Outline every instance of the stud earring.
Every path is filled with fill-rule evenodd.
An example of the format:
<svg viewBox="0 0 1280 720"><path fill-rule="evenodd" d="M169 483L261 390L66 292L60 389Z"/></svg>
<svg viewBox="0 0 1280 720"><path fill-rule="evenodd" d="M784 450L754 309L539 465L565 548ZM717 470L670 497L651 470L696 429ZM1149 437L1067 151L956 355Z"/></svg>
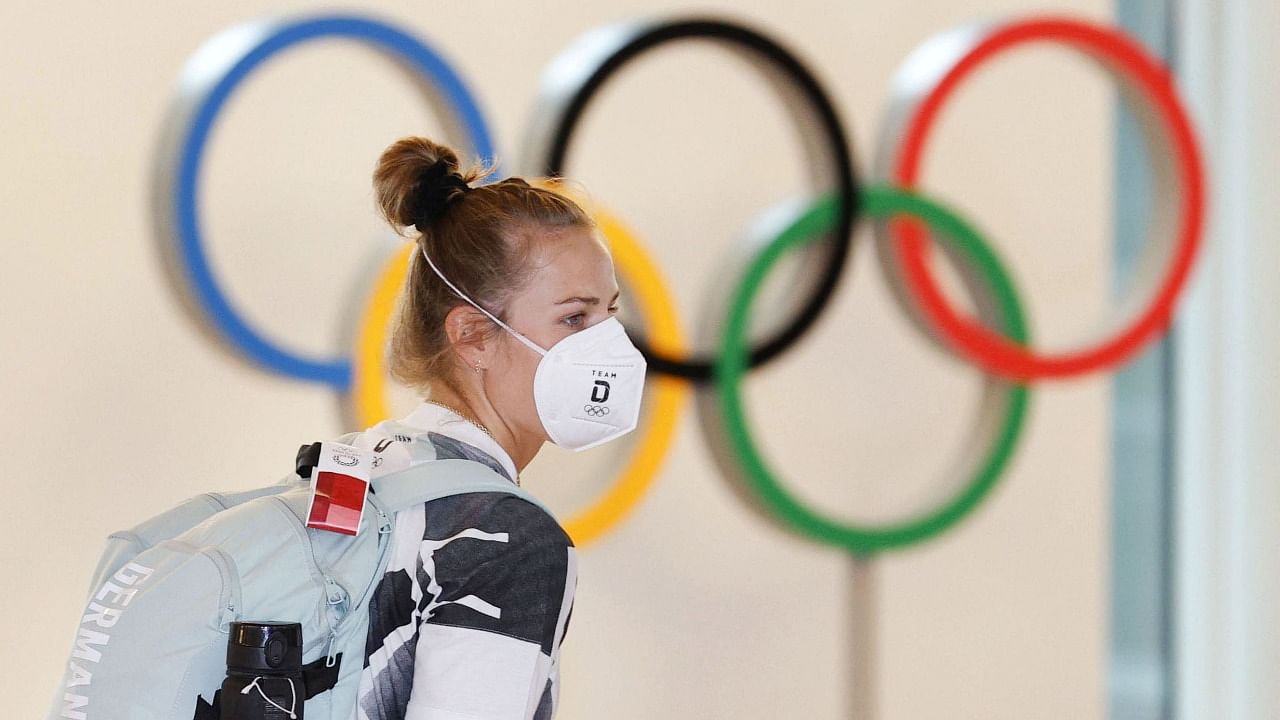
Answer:
<svg viewBox="0 0 1280 720"><path fill-rule="evenodd" d="M480 361L477 360L474 367L475 372L478 374L480 373L482 369L480 365Z"/></svg>

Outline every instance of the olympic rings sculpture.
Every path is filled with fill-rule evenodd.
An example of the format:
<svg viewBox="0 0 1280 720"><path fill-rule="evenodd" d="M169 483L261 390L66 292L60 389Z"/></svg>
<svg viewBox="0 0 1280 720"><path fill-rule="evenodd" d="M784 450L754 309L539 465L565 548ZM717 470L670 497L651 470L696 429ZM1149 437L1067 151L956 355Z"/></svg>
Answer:
<svg viewBox="0 0 1280 720"><path fill-rule="evenodd" d="M575 195L555 180L565 173L573 131L599 89L627 63L668 43L703 40L739 54L770 80L805 139L815 183L808 202L774 207L752 226L740 247L757 249L738 259L741 279L722 302L726 318L715 357L690 357L661 271L622 221L586 198L577 197L597 220L642 317L642 327L630 329L653 369L637 442L618 477L604 495L564 525L580 547L620 522L644 495L666 455L684 404L693 394L701 429L722 472L748 503L789 530L862 554L902 547L937 535L971 512L993 488L1015 449L1029 400L1028 382L1112 370L1166 331L1199 252L1204 214L1204 171L1195 134L1168 70L1143 47L1117 29L1063 17L1035 17L967 26L942 33L921 45L900 68L873 165L874 185L862 185L838 112L818 81L798 58L776 41L735 21L703 18L633 22L599 28L578 39L549 66L523 149L522 175L552 178L547 187ZM1078 350L1051 356L1033 352L1016 289L999 258L973 226L939 202L916 193L928 136L943 105L962 81L999 54L1028 43L1061 44L1096 61L1125 89L1124 98L1142 121L1155 172L1150 249L1125 299L1120 331ZM838 284L862 216L873 218L878 255L897 302L935 345L977 366L985 381L975 437L983 449L956 473L953 492L939 507L882 525L847 524L805 506L783 483L754 444L740 396L743 374L779 356L810 328ZM158 154L154 185L157 235L171 279L186 307L233 354L276 374L331 386L347 395L355 424L364 427L387 417L384 358L387 325L410 263L412 245L403 246L385 265L365 303L350 357L314 359L273 342L252 327L221 290L206 259L198 205L199 168L217 114L240 82L264 61L297 44L320 39L351 39L399 61L455 135L449 141L492 163L494 144L477 102L447 61L422 41L380 20L349 14L256 22L230 29L208 41L186 66ZM747 338L755 295L780 257L798 253L817 281L785 325L754 347ZM978 312L967 318L948 304L933 275L931 255L935 245L956 269Z"/></svg>

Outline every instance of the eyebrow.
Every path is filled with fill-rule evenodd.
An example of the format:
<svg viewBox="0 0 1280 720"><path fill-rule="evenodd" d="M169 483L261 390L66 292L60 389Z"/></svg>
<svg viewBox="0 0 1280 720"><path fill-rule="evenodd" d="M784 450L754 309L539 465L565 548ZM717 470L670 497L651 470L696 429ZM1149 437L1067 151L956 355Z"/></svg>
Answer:
<svg viewBox="0 0 1280 720"><path fill-rule="evenodd" d="M558 305L567 304L573 302L581 302L590 305L598 305L600 301L599 297L589 296L573 296L554 303ZM620 297L620 291L614 295L611 304Z"/></svg>

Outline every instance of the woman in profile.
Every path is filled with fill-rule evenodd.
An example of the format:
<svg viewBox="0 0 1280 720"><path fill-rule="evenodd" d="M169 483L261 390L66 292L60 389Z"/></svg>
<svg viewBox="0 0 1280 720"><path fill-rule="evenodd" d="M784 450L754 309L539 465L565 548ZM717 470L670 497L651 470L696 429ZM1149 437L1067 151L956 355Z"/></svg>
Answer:
<svg viewBox="0 0 1280 720"><path fill-rule="evenodd" d="M392 333L390 373L426 398L410 415L366 429L355 444L377 452L382 473L437 459L463 458L479 462L513 483L546 441L580 451L628 433L636 425L646 364L617 319L619 291L610 254L594 221L568 197L514 178L479 186L484 170L460 167L455 151L424 138L409 137L390 145L380 157L372 180L380 212L399 233L408 228L418 244ZM530 501L506 493L474 492L433 500L395 515L390 562L370 602L370 626L354 716L360 720L550 720L557 709L559 694L559 650L569 623L576 582L574 544L555 519Z"/></svg>

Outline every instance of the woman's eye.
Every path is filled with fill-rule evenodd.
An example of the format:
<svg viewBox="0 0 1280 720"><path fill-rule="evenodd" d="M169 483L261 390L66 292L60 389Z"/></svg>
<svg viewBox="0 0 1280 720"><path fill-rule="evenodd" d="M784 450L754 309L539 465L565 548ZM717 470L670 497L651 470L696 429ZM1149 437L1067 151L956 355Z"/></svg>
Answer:
<svg viewBox="0 0 1280 720"><path fill-rule="evenodd" d="M571 328L579 328L584 326L586 313L576 313L562 319L562 323ZM616 314L619 310L619 306L613 306L608 309L609 314Z"/></svg>

